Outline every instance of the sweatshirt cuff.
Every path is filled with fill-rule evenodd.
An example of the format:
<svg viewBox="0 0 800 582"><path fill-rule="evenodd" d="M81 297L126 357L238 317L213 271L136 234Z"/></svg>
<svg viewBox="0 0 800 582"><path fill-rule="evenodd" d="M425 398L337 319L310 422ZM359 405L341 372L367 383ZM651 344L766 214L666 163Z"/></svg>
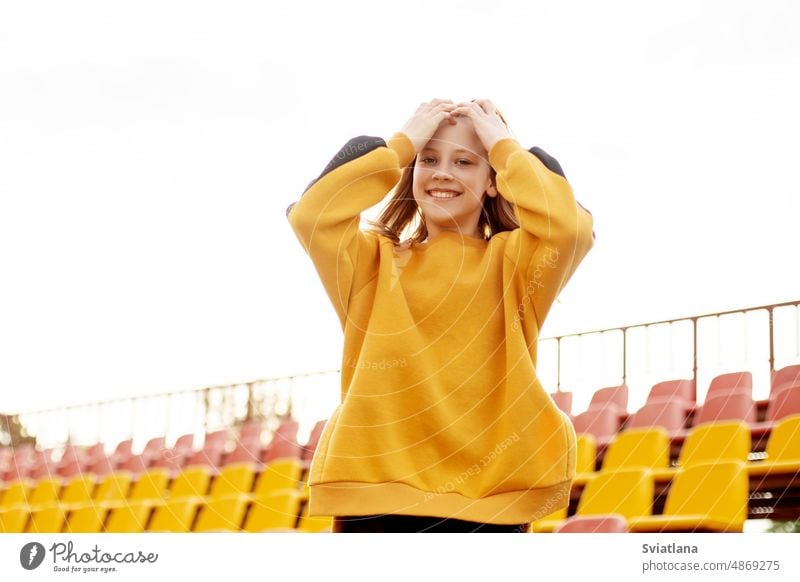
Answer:
<svg viewBox="0 0 800 582"><path fill-rule="evenodd" d="M493 145L489 153L489 160L490 164L495 170L497 172L504 170L506 166L508 158L516 151L523 149L519 142L515 139L510 137L499 139L494 145Z"/></svg>
<svg viewBox="0 0 800 582"><path fill-rule="evenodd" d="M408 166L416 155L415 148L410 138L403 131L398 131L392 135L387 144L387 146L397 154L400 167L402 168Z"/></svg>

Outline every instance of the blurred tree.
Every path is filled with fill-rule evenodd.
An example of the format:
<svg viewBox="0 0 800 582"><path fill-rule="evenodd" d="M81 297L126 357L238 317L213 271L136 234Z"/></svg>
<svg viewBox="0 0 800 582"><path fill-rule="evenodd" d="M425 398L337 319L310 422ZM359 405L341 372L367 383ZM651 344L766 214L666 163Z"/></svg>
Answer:
<svg viewBox="0 0 800 582"><path fill-rule="evenodd" d="M21 444L30 443L36 445L36 437L30 436L17 415L0 414L0 445L9 446L17 446Z"/></svg>
<svg viewBox="0 0 800 582"><path fill-rule="evenodd" d="M772 521L771 525L763 531L770 533L800 533L800 519L793 521Z"/></svg>

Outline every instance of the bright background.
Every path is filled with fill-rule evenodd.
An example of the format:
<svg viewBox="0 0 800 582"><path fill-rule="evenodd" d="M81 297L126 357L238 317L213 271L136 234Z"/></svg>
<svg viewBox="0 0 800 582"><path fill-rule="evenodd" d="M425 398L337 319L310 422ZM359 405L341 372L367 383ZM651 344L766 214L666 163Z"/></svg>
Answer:
<svg viewBox="0 0 800 582"><path fill-rule="evenodd" d="M796 271L800 142L800 5L795 2L525 2L463 0L457 3L297 2L102 2L0 2L0 411L10 412L339 368L342 330L312 266L285 219L285 210L349 138L363 134L387 137L400 128L421 102L437 97L462 100L485 96L499 104L521 144L541 146L561 162L580 202L594 214L597 243L550 313L542 336L798 299L800 278Z"/></svg>

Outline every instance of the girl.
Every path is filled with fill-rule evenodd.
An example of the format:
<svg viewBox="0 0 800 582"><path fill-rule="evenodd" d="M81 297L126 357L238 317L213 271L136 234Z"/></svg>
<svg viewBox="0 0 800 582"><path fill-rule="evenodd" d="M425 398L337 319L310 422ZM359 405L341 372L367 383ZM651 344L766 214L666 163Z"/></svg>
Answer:
<svg viewBox="0 0 800 582"><path fill-rule="evenodd" d="M558 162L537 147L527 151L514 139L496 107L488 99L462 103L437 99L421 105L404 127L387 141L366 135L350 140L287 211L289 223L315 266L344 328L341 402L329 419L312 461L309 478L311 515L334 515L333 531L527 531L527 524L567 505L575 466L575 434L569 419L558 410L536 376L537 337L551 306L595 241L591 214L578 204ZM392 188L395 194L370 229L360 230L360 213L381 202ZM407 227L415 227L408 239L400 241Z"/></svg>

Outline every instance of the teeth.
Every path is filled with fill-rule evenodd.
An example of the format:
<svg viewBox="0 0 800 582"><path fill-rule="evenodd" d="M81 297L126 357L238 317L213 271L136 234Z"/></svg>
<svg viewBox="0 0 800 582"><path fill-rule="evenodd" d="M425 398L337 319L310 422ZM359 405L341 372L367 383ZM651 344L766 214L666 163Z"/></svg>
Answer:
<svg viewBox="0 0 800 582"><path fill-rule="evenodd" d="M454 198L460 195L460 193L450 191L434 190L428 190L428 194L435 198L440 199L445 199Z"/></svg>

